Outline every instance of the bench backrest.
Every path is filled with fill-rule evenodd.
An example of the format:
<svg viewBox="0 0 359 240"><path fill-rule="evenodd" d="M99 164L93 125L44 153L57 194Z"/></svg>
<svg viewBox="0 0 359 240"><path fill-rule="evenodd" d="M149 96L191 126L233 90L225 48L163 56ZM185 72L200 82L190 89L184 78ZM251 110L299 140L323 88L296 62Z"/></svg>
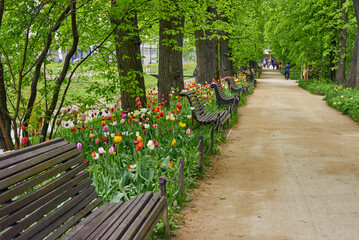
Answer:
<svg viewBox="0 0 359 240"><path fill-rule="evenodd" d="M239 89L238 84L237 86L233 78L231 77L226 77L225 80L228 84L229 88L238 89Z"/></svg>
<svg viewBox="0 0 359 240"><path fill-rule="evenodd" d="M222 84L218 83L212 83L211 86L211 88L214 88L217 100L218 99L226 99L227 95L226 95L222 86Z"/></svg>
<svg viewBox="0 0 359 240"><path fill-rule="evenodd" d="M188 99L190 103L190 106L195 109L193 109L192 112L196 118L204 114L207 114L208 112L204 105L202 101L202 98L198 95L196 91L189 91L187 92L181 93L181 96L186 96Z"/></svg>
<svg viewBox="0 0 359 240"><path fill-rule="evenodd" d="M62 235L100 204L102 200L98 198L87 171L81 172L88 166L83 161L84 157L77 148L75 144L66 142L61 138L32 146L0 156L0 239L41 239L48 237L47 239L56 239Z"/></svg>

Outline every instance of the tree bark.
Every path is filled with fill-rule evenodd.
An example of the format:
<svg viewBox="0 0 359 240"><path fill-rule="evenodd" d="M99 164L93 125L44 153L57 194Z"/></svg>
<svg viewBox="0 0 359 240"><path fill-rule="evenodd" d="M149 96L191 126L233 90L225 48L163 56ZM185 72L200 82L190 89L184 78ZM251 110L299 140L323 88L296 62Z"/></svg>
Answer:
<svg viewBox="0 0 359 240"><path fill-rule="evenodd" d="M121 91L121 106L123 110L131 109L135 109L137 105L135 100L139 95L142 106L146 106L146 101L145 86L143 74L143 68L141 60L141 52L140 50L141 40L139 35L139 31L137 17L137 13L135 9L130 6L122 18L113 16L111 18L112 23L122 26L120 29L116 29L114 32L116 47L116 53L117 67L119 72ZM117 8L117 1L112 1L112 7Z"/></svg>
<svg viewBox="0 0 359 240"><path fill-rule="evenodd" d="M345 77L346 57L346 40L347 30L344 28L340 28L339 30L338 45L338 57L336 73L336 82L340 84L344 83L345 81ZM346 24L348 21L348 13L344 10L342 10L342 14L341 18L342 24ZM341 0L341 9L342 7L346 0Z"/></svg>
<svg viewBox="0 0 359 240"><path fill-rule="evenodd" d="M196 82L202 84L211 83L214 78L218 78L218 43L216 38L210 38L213 34L211 31L207 30L205 32L202 30L196 30L195 32L196 44L196 50L197 64L195 72L196 72L195 76ZM207 12L212 14L216 14L216 8L208 7ZM208 24L212 24L217 18L213 17Z"/></svg>
<svg viewBox="0 0 359 240"><path fill-rule="evenodd" d="M329 55L329 59L328 74L328 79L335 80L336 72L334 69L335 67L335 62L334 64L335 58L335 54L333 50L331 50ZM337 46L336 42L332 40L331 45L333 45L333 49L334 49L336 45Z"/></svg>
<svg viewBox="0 0 359 240"><path fill-rule="evenodd" d="M183 43L183 38L184 16L173 16L168 19L162 18L159 21L159 56L158 79L158 103L160 104L164 103L164 106L168 108L170 107L170 99L169 95L171 92L171 87L177 91L181 91L184 87L183 74L182 49ZM162 13L167 16L172 14L168 8ZM170 4L177 4L173 0ZM175 6L179 13L178 5ZM175 32L176 34L171 33ZM178 14L177 12L174 14Z"/></svg>
<svg viewBox="0 0 359 240"><path fill-rule="evenodd" d="M359 66L358 56L359 52L358 44L359 42L359 24L358 26L359 20L359 1L357 0L353 0L353 3L356 17L357 21L357 30L355 44L351 61L351 63L349 71L346 82L344 85L344 87L350 87L359 86L359 74L357 74L357 73Z"/></svg>
<svg viewBox="0 0 359 240"><path fill-rule="evenodd" d="M219 71L219 75L222 77L229 76L233 76L234 74L233 63L230 59L231 53L230 55L229 40L228 38L226 39L221 38L219 41L220 48L219 53L219 60L220 64ZM226 33L225 36L227 36L228 37Z"/></svg>
<svg viewBox="0 0 359 240"><path fill-rule="evenodd" d="M6 90L5 85L3 70L3 65L0 58L0 123L0 149L12 150L13 148L13 144L11 140L11 119L9 118L9 114L7 106Z"/></svg>
<svg viewBox="0 0 359 240"><path fill-rule="evenodd" d="M11 150L13 149L13 144L11 140L11 119L9 118L9 114L7 106L7 103L6 92L4 74L3 69L3 65L0 57L0 149ZM2 19L4 11L5 4L4 0L0 0L0 28L1 30Z"/></svg>
<svg viewBox="0 0 359 240"><path fill-rule="evenodd" d="M223 30L219 32L219 35L221 35L221 37L219 40L219 75L222 77L228 76L232 76L234 75L233 62L230 60L231 54L229 46L229 34ZM222 21L227 23L229 22L228 17L220 17Z"/></svg>

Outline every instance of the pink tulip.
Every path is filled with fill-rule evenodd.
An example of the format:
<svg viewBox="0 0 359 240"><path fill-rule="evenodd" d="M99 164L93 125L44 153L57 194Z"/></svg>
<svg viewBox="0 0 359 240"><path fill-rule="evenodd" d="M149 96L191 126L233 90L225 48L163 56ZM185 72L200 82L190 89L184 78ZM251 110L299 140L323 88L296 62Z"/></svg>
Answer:
<svg viewBox="0 0 359 240"><path fill-rule="evenodd" d="M99 153L101 154L105 152L104 148L102 147L101 146L98 150Z"/></svg>
<svg viewBox="0 0 359 240"><path fill-rule="evenodd" d="M191 130L189 129L187 129L186 133L188 136L191 132Z"/></svg>
<svg viewBox="0 0 359 240"><path fill-rule="evenodd" d="M77 148L81 150L82 150L82 144L81 143L77 143Z"/></svg>
<svg viewBox="0 0 359 240"><path fill-rule="evenodd" d="M109 153L114 154L115 152L115 150L113 146L111 146L110 150L109 148Z"/></svg>
<svg viewBox="0 0 359 240"><path fill-rule="evenodd" d="M109 130L108 126L106 124L104 127L104 132L108 132Z"/></svg>

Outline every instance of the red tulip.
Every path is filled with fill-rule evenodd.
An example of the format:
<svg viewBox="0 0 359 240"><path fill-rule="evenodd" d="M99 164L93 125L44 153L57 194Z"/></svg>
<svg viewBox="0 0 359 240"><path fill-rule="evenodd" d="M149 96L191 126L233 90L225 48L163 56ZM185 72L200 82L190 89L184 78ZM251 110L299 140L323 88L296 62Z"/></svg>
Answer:
<svg viewBox="0 0 359 240"><path fill-rule="evenodd" d="M26 146L28 143L29 139L27 137L23 137L21 140L21 144L20 142L21 146Z"/></svg>

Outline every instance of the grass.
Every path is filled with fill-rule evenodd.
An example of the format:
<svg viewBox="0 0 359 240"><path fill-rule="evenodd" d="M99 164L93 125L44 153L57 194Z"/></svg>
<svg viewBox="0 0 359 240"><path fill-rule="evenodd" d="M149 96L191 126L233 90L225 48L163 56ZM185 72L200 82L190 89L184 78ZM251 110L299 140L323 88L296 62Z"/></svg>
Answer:
<svg viewBox="0 0 359 240"><path fill-rule="evenodd" d="M342 112L342 113L351 117L357 121L359 121L359 104L358 106L359 98L359 92L357 88L345 88L333 82L326 80L320 80L312 79L308 81L298 80L299 86L313 94L319 94L324 95L323 100L327 102L328 105Z"/></svg>

